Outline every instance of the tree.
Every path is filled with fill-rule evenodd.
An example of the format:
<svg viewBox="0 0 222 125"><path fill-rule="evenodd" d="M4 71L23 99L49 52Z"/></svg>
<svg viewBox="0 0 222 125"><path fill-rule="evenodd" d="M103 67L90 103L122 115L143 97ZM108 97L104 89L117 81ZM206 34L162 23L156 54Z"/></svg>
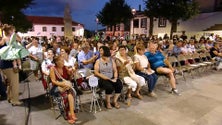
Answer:
<svg viewBox="0 0 222 125"><path fill-rule="evenodd" d="M100 23L104 26L114 27L118 24L123 23L125 23L130 20L133 16L131 12L131 8L130 7L125 1L126 0L110 0L110 1L106 3L103 9L96 15L99 20ZM113 36L115 33L116 28L114 28Z"/></svg>
<svg viewBox="0 0 222 125"><path fill-rule="evenodd" d="M145 16L146 15L149 17L150 21L149 36L152 36L153 35L153 31L154 23L153 25L154 19L154 17L158 17L158 11L157 13L158 4L158 0L146 0L148 1L144 1L146 6L145 12Z"/></svg>
<svg viewBox="0 0 222 125"><path fill-rule="evenodd" d="M27 19L23 12L23 10L27 8L31 5L34 4L33 1L34 0L20 0L16 2L14 1L16 0L1 0L0 3L0 19L1 23L4 23L11 24L15 26L17 31L24 32L25 32L29 29L32 28L32 23L29 21Z"/></svg>
<svg viewBox="0 0 222 125"><path fill-rule="evenodd" d="M191 18L197 14L199 13L198 3L193 0L148 0L146 1L145 1L148 12L155 17L161 17L166 19L170 21L171 25L171 29L170 36L172 39L172 34L177 31L177 26L178 20L183 20L183 21L187 20ZM151 3L152 1L152 5ZM155 1L157 2L154 2ZM152 9L149 9L150 8Z"/></svg>

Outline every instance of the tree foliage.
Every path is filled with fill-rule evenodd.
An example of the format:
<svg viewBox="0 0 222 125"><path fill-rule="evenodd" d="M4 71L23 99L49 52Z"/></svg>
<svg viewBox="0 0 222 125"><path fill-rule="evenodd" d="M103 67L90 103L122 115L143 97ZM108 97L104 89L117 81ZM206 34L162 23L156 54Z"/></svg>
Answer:
<svg viewBox="0 0 222 125"><path fill-rule="evenodd" d="M170 34L172 37L172 33L177 31L177 24L178 20L187 20L191 18L200 12L199 11L198 3L193 0L145 0L146 8L146 12L147 16L156 17L161 17L166 19L170 21L172 25L171 26L171 34Z"/></svg>
<svg viewBox="0 0 222 125"><path fill-rule="evenodd" d="M110 0L110 1L106 3L103 9L96 15L99 20L100 23L104 26L116 26L116 25L121 23L125 23L130 20L133 16L131 12L131 8L130 7L125 1L126 0Z"/></svg>
<svg viewBox="0 0 222 125"><path fill-rule="evenodd" d="M5 23L14 25L15 26L17 31L24 32L25 32L29 29L32 28L32 23L29 21L27 19L23 12L23 10L27 8L31 5L34 4L33 1L34 0L21 0L17 1L13 0L0 0L0 19L1 23L5 24Z"/></svg>

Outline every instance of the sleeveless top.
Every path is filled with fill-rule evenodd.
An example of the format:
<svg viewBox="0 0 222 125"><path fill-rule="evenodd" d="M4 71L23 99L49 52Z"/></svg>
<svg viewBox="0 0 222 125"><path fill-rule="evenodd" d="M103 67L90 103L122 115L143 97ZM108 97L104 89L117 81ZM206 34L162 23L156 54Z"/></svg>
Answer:
<svg viewBox="0 0 222 125"><path fill-rule="evenodd" d="M109 58L109 62L106 63L102 62L101 57L99 60L99 72L104 75L111 79L112 77L113 79L113 72L114 74L113 69L113 64L111 58Z"/></svg>
<svg viewBox="0 0 222 125"><path fill-rule="evenodd" d="M63 74L62 75L60 74L62 78L66 79L67 80L68 80L68 76L69 77L67 72L68 72L65 66L63 68ZM56 73L55 74L56 78L56 80L61 81L63 79L58 78L58 75L57 77ZM57 70L58 73L57 67L54 68ZM56 72L55 70L54 73L55 72Z"/></svg>

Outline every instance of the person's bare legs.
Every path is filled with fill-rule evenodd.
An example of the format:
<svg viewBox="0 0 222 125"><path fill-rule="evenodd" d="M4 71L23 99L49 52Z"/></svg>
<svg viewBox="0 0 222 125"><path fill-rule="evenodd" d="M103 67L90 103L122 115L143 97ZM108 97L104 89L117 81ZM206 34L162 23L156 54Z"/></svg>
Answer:
<svg viewBox="0 0 222 125"><path fill-rule="evenodd" d="M141 87L142 86L138 85L137 86L135 93L137 97L137 98L142 99L143 98L140 94Z"/></svg>
<svg viewBox="0 0 222 125"><path fill-rule="evenodd" d="M72 94L71 93L67 93L69 94L67 95L68 97L69 105L71 120L70 118L71 122L76 122L75 121L77 119L74 112L74 98ZM70 121L69 120L69 122L70 122ZM73 120L73 121L72 121L72 120Z"/></svg>
<svg viewBox="0 0 222 125"><path fill-rule="evenodd" d="M157 69L157 73L164 74L168 75L169 76L170 84L172 89L176 89L176 81L172 70L168 68L160 67L158 68Z"/></svg>
<svg viewBox="0 0 222 125"><path fill-rule="evenodd" d="M114 107L118 109L119 107L120 109L120 106L117 101L120 95L121 94L117 94L117 92L114 96L113 103L114 103Z"/></svg>
<svg viewBox="0 0 222 125"><path fill-rule="evenodd" d="M127 98L133 98L131 96L132 92L132 88L129 88L127 91Z"/></svg>
<svg viewBox="0 0 222 125"><path fill-rule="evenodd" d="M111 95L107 94L106 95L106 107L107 109L111 109L112 107L110 103L110 99Z"/></svg>

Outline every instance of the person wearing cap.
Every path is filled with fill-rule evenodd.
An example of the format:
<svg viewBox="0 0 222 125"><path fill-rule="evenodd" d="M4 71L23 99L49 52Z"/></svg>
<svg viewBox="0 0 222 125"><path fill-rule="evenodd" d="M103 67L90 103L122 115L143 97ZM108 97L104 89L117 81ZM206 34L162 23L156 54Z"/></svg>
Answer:
<svg viewBox="0 0 222 125"><path fill-rule="evenodd" d="M176 56L176 57L182 53L181 46L182 48L182 42L184 41L180 40L178 41L177 41L175 46L173 48L171 57L172 56Z"/></svg>

